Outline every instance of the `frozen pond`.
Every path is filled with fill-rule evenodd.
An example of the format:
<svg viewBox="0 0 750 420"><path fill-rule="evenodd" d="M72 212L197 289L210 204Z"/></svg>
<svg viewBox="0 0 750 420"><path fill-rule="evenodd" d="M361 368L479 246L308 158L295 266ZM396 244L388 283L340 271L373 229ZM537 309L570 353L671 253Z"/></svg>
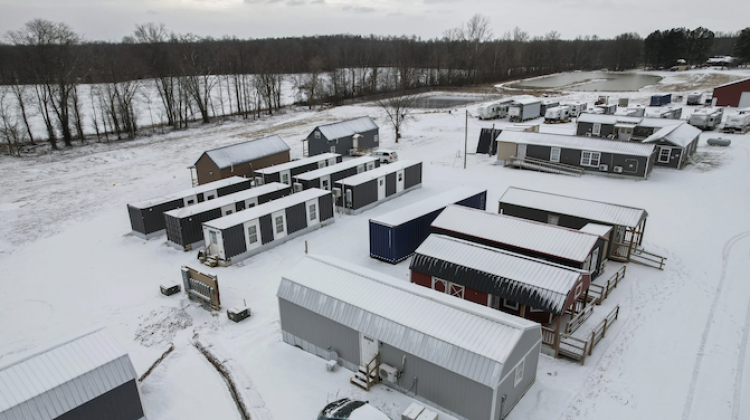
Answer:
<svg viewBox="0 0 750 420"><path fill-rule="evenodd" d="M593 72L578 72L576 73L565 73L542 77L510 85L510 87L517 88L560 88L571 91L638 91L640 88L658 83L662 77L635 73Z"/></svg>
<svg viewBox="0 0 750 420"><path fill-rule="evenodd" d="M415 108L446 108L464 105L476 102L483 99L480 97L454 96L431 96L427 97L416 98Z"/></svg>

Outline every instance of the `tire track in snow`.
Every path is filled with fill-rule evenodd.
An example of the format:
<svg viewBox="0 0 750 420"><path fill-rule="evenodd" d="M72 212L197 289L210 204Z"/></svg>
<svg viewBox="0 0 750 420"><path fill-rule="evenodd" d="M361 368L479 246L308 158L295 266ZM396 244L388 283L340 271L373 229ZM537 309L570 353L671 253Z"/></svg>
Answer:
<svg viewBox="0 0 750 420"><path fill-rule="evenodd" d="M704 352L713 323L714 315L719 304L719 301L726 277L727 268L731 251L735 244L746 237L750 236L750 231L736 235L726 242L722 251L722 265L720 277L710 309L708 318L702 334L701 343L697 354L689 389L686 399L682 419L689 420L693 404L694 396L701 368ZM740 357L740 359L744 359L744 350ZM746 323L745 329L748 327Z"/></svg>
<svg viewBox="0 0 750 420"><path fill-rule="evenodd" d="M748 302L748 306L746 314L745 323L743 327L743 331L739 357L738 358L734 388L734 395L732 407L733 409L732 418L735 420L740 420L741 400L741 391L743 379L743 372L746 354L747 345L750 334L750 302Z"/></svg>

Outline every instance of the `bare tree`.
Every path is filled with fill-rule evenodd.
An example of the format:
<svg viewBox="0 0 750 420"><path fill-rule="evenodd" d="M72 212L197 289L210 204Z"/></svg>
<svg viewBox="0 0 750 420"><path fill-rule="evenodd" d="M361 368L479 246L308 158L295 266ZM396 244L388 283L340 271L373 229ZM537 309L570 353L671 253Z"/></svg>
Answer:
<svg viewBox="0 0 750 420"><path fill-rule="evenodd" d="M411 116L412 111L416 104L416 97L413 95L403 95L380 100L375 103L384 110L388 118L388 121L393 128L395 133L395 141L397 144L401 136L401 130L408 122L408 120Z"/></svg>
<svg viewBox="0 0 750 420"><path fill-rule="evenodd" d="M297 77L295 83L298 90L304 96L310 110L315 105L320 93L322 83L322 74L324 62L322 57L318 56L313 56L307 63L308 69L308 73Z"/></svg>
<svg viewBox="0 0 750 420"><path fill-rule="evenodd" d="M20 156L20 146L27 136L22 125L11 108L10 94L9 89L4 87L0 87L0 140L7 142L8 148L8 153L11 155L15 154Z"/></svg>

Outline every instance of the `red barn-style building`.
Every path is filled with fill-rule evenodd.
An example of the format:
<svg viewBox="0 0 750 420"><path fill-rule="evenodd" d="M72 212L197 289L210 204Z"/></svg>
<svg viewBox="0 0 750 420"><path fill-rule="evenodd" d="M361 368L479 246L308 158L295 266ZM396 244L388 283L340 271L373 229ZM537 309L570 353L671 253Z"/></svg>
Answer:
<svg viewBox="0 0 750 420"><path fill-rule="evenodd" d="M716 106L727 106L744 108L745 107L750 107L750 78L739 80L740 81L733 82L714 88L713 97Z"/></svg>

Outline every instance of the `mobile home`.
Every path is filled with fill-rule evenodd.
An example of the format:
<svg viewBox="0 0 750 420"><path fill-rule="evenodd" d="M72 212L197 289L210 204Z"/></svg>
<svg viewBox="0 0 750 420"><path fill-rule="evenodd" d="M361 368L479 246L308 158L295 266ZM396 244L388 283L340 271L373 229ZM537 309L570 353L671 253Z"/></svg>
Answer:
<svg viewBox="0 0 750 420"><path fill-rule="evenodd" d="M588 104L584 102L564 102L566 103L561 103L561 105L568 106L570 110L571 117L579 117L583 111L584 112L587 108Z"/></svg>
<svg viewBox="0 0 750 420"><path fill-rule="evenodd" d="M380 166L380 161L378 157L372 156L365 156L346 160L340 163L300 174L293 177L293 184L295 191L300 191L312 188L318 188L326 190L330 190L336 182L344 178L374 169Z"/></svg>
<svg viewBox="0 0 750 420"><path fill-rule="evenodd" d="M325 153L277 165L255 171L255 186L258 186L273 182L279 182L290 185L293 177L303 173L333 165L342 162L342 155L335 153Z"/></svg>
<svg viewBox="0 0 750 420"><path fill-rule="evenodd" d="M279 135L272 135L206 151L201 155L194 165L198 184L200 185L234 176L238 176L252 179L255 170L290 161L290 148Z"/></svg>
<svg viewBox="0 0 750 420"><path fill-rule="evenodd" d="M690 115L688 122L689 124L702 130L712 130L720 125L723 117L723 108L714 108L708 107L696 110L693 114Z"/></svg>
<svg viewBox="0 0 750 420"><path fill-rule="evenodd" d="M741 109L739 113L728 115L722 131L729 133L746 133L750 128L750 109L749 109L743 113Z"/></svg>
<svg viewBox="0 0 750 420"><path fill-rule="evenodd" d="M515 99L513 103L509 105L508 115L511 122L522 122L531 119L542 117L541 110L541 102L538 98L530 97L528 98L521 98Z"/></svg>
<svg viewBox="0 0 750 420"><path fill-rule="evenodd" d="M343 155L349 155L352 151L367 150L378 148L379 144L379 126L367 115L362 117L356 118L315 127L305 140L307 143L308 155L311 156L327 153L335 153Z"/></svg>
<svg viewBox="0 0 750 420"><path fill-rule="evenodd" d="M546 123L568 122L570 119L570 110L568 106L556 106L558 107L548 108L544 114L545 122Z"/></svg>
<svg viewBox="0 0 750 420"><path fill-rule="evenodd" d="M400 160L399 161L362 173L339 180L335 184L336 205L347 214L356 214L376 206L382 202L396 197L405 193L421 187L422 179L422 161Z"/></svg>

